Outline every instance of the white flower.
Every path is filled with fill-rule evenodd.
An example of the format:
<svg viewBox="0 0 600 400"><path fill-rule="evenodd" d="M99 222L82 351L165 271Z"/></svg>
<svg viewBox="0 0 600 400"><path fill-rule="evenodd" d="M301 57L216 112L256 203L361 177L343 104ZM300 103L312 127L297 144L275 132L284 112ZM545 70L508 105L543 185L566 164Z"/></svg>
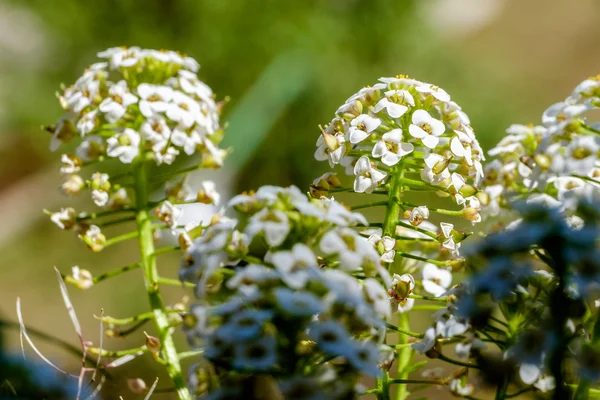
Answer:
<svg viewBox="0 0 600 400"><path fill-rule="evenodd" d="M217 191L215 182L208 180L201 182L201 189L197 193L197 201L204 204L211 204L218 205L220 201L220 195Z"/></svg>
<svg viewBox="0 0 600 400"><path fill-rule="evenodd" d="M105 150L104 142L102 138L98 136L87 136L81 143L77 148L75 152L78 157L85 161L95 160L96 159L104 154Z"/></svg>
<svg viewBox="0 0 600 400"><path fill-rule="evenodd" d="M117 83L112 85L108 91L109 96L102 101L99 106L99 110L104 113L108 122L115 123L125 115L128 106L138 102L138 98L128 91L127 82L122 80Z"/></svg>
<svg viewBox="0 0 600 400"><path fill-rule="evenodd" d="M104 235L99 227L95 225L90 225L84 233L79 236L82 241L88 246L88 248L94 252L98 252L102 250L104 246L106 239Z"/></svg>
<svg viewBox="0 0 600 400"><path fill-rule="evenodd" d="M143 83L137 87L137 91L140 98L139 106L141 114L146 117L150 118L158 116L157 114L165 113L170 106L170 102L173 97L174 92L171 87L162 85L155 85Z"/></svg>
<svg viewBox="0 0 600 400"><path fill-rule="evenodd" d="M445 293L452 282L452 276L450 271L439 268L435 265L428 262L423 268L422 273L423 279L422 284L425 291L437 297Z"/></svg>
<svg viewBox="0 0 600 400"><path fill-rule="evenodd" d="M219 335L230 343L244 342L256 338L262 333L264 325L267 321L270 321L273 315L272 311L248 309L246 309L234 314L228 322L220 328Z"/></svg>
<svg viewBox="0 0 600 400"><path fill-rule="evenodd" d="M82 161L80 158L67 154L63 154L61 157L61 161L62 165L60 169L60 174L70 175L77 174L81 169Z"/></svg>
<svg viewBox="0 0 600 400"><path fill-rule="evenodd" d="M131 163L133 160L139 153L140 136L138 132L127 127L122 133L119 133L107 139L107 155L111 157L118 157L121 162L127 164Z"/></svg>
<svg viewBox="0 0 600 400"><path fill-rule="evenodd" d="M525 384L530 385L537 381L541 375L541 369L538 365L534 364L522 363L519 368L519 376Z"/></svg>
<svg viewBox="0 0 600 400"><path fill-rule="evenodd" d="M457 254L461 243L455 243L454 238L453 240L452 232L454 228L453 224L441 222L440 226L444 241L441 246L449 250L454 254Z"/></svg>
<svg viewBox="0 0 600 400"><path fill-rule="evenodd" d="M340 163L346 151L346 140L343 134L334 131L336 125L339 121L334 120L321 134L318 138L316 144L317 148L314 154L315 159L319 161L328 161L331 167Z"/></svg>
<svg viewBox="0 0 600 400"><path fill-rule="evenodd" d="M167 147L166 150L161 151L154 153L155 159L158 165L165 164L169 165L173 163L177 155L179 155L179 151L172 147Z"/></svg>
<svg viewBox="0 0 600 400"><path fill-rule="evenodd" d="M296 317L309 317L319 313L323 310L323 304L319 298L313 294L309 292L295 291L288 288L276 288L274 293L277 304L286 314Z"/></svg>
<svg viewBox="0 0 600 400"><path fill-rule="evenodd" d="M176 207L170 202L167 200L161 203L159 207L155 208L155 212L156 216L170 228L172 229L176 227L179 219L183 212L180 208Z"/></svg>
<svg viewBox="0 0 600 400"><path fill-rule="evenodd" d="M270 268L256 264L250 264L238 270L237 270L234 276L228 280L226 286L230 289L236 289L237 291L250 298L255 297L259 292L259 286L267 282L276 281L280 278L280 274Z"/></svg>
<svg viewBox="0 0 600 400"><path fill-rule="evenodd" d="M381 140L376 143L372 151L372 156L376 158L381 158L382 163L389 166L392 166L398 163L402 157L410 153L414 150L414 146L410 143L402 143L402 129L397 128L383 134Z"/></svg>
<svg viewBox="0 0 600 400"><path fill-rule="evenodd" d="M348 349L349 353L344 356L352 366L358 370L366 373L372 376L377 376L381 374L381 372L378 367L379 357L379 353L377 347L374 343L365 341L366 342L357 343Z"/></svg>
<svg viewBox="0 0 600 400"><path fill-rule="evenodd" d="M353 346L349 337L349 333L344 326L334 321L328 320L329 321L314 322L309 325L308 330L309 337L314 341L321 350L331 355L338 356L347 354L349 346Z"/></svg>
<svg viewBox="0 0 600 400"><path fill-rule="evenodd" d="M291 228L289 222L288 216L283 212L279 210L270 210L265 208L253 216L252 217L246 229L246 233L251 240L258 232L263 232L267 243L270 246L278 246L283 243Z"/></svg>
<svg viewBox="0 0 600 400"><path fill-rule="evenodd" d="M237 343L235 346L233 361L233 367L243 370L258 371L266 371L274 367L278 360L276 349L277 342L273 336L267 335L258 340L253 341L246 343Z"/></svg>
<svg viewBox="0 0 600 400"><path fill-rule="evenodd" d="M339 228L329 231L324 235L319 244L321 251L326 254L338 254L340 258L340 267L345 270L350 271L356 271L360 270L366 258L368 260L374 257L378 264L380 258L378 254L368 241L358 235L354 230L347 228Z"/></svg>
<svg viewBox="0 0 600 400"><path fill-rule="evenodd" d="M83 179L78 175L70 175L64 182L61 186L61 190L66 194L70 196L80 194L81 190L85 187L85 183Z"/></svg>
<svg viewBox="0 0 600 400"><path fill-rule="evenodd" d="M81 269L77 266L72 266L72 278L75 282L75 284L78 288L83 290L88 289L94 285L93 277L89 270Z"/></svg>
<svg viewBox="0 0 600 400"><path fill-rule="evenodd" d="M400 313L405 313L409 311L413 308L415 303L415 299L409 298L406 299L397 303L397 311Z"/></svg>
<svg viewBox="0 0 600 400"><path fill-rule="evenodd" d="M436 331L434 327L428 327L425 332L423 339L419 342L412 344L412 348L418 351L423 354L432 349L436 342L437 334L436 336Z"/></svg>
<svg viewBox="0 0 600 400"><path fill-rule="evenodd" d="M364 192L367 193L372 193L378 185L387 175L385 172L376 169L368 157L361 156L354 167L354 173L356 177L354 183L354 191L360 193Z"/></svg>
<svg viewBox="0 0 600 400"><path fill-rule="evenodd" d="M414 106L414 100L412 96L408 91L404 90L391 90L386 92L385 93L386 97L380 100L373 108L373 112L378 113L385 108L388 115L392 118L399 118L407 112L408 108L404 103Z"/></svg>
<svg viewBox="0 0 600 400"><path fill-rule="evenodd" d="M192 155L196 152L199 145L203 142L202 137L197 130L185 130L178 127L173 130L171 137L171 142L176 146L183 148L184 152L188 155Z"/></svg>
<svg viewBox="0 0 600 400"><path fill-rule="evenodd" d="M430 183L435 184L440 184L450 178L450 173L447 167L438 173L434 173L434 168L439 165L443 165L446 161L446 159L440 155L435 153L431 153L424 157L425 168L423 168L420 175L423 180Z"/></svg>
<svg viewBox="0 0 600 400"><path fill-rule="evenodd" d="M463 397L472 395L474 391L474 388L472 384L469 384L465 382L464 385L461 379L452 379L449 384L449 388L451 392L459 396Z"/></svg>
<svg viewBox="0 0 600 400"><path fill-rule="evenodd" d="M396 242L395 239L388 236L381 237L381 236L377 234L372 234L368 239L369 243L381 254L381 261L390 263L394 261L395 255L395 250L394 250Z"/></svg>
<svg viewBox="0 0 600 400"><path fill-rule="evenodd" d="M166 111L167 117L173 121L178 123L185 128L189 128L193 126L196 121L203 117L201 113L199 104L192 98L179 91L174 91L169 106Z"/></svg>
<svg viewBox="0 0 600 400"><path fill-rule="evenodd" d="M420 109L414 112L412 116L412 123L409 127L409 133L415 138L421 139L423 145L431 149L435 148L439 142L438 136L442 135L445 131L445 127L443 122L433 118L427 111Z"/></svg>
<svg viewBox="0 0 600 400"><path fill-rule="evenodd" d="M549 392L555 388L555 380L553 376L545 376L547 377L540 378L535 382L533 386L540 390L543 393Z"/></svg>
<svg viewBox="0 0 600 400"><path fill-rule="evenodd" d="M163 117L155 116L147 119L143 122L140 128L140 133L142 137L150 142L153 146L153 151L158 151L162 149L166 146L171 135L171 130L167 124L167 121Z"/></svg>
<svg viewBox="0 0 600 400"><path fill-rule="evenodd" d="M444 90L434 85L424 83L416 87L416 91L423 93L432 95L436 99L442 102L449 102L451 98L448 93Z"/></svg>
<svg viewBox="0 0 600 400"><path fill-rule="evenodd" d="M69 207L70 208L63 208L58 212L52 213L50 216L50 220L54 223L61 229L67 230L71 228L75 225L77 218L77 214L74 209Z"/></svg>
<svg viewBox="0 0 600 400"><path fill-rule="evenodd" d="M96 109L84 114L77 123L77 129L83 137L92 132L96 127L98 123L97 117L100 110Z"/></svg>
<svg viewBox="0 0 600 400"><path fill-rule="evenodd" d="M131 67L137 64L139 60L143 55L142 50L138 47L114 47L106 50L102 52L97 53L98 58L104 58L108 59L110 64L112 68L127 67Z"/></svg>
<svg viewBox="0 0 600 400"><path fill-rule="evenodd" d="M371 133L381 125L381 119L371 117L365 114L361 114L350 122L350 127L348 131L348 138L351 144L355 144L361 142L367 138Z"/></svg>
<svg viewBox="0 0 600 400"><path fill-rule="evenodd" d="M296 243L293 247L291 251L281 251L269 254L267 258L276 268L281 275L284 282L290 287L296 289L304 288L309 280L313 275L312 268L317 267L317 260L315 255L309 247L300 243Z"/></svg>
<svg viewBox="0 0 600 400"><path fill-rule="evenodd" d="M407 217L411 225L415 226L419 226L423 221L428 219L430 214L427 206L418 206L407 212Z"/></svg>
<svg viewBox="0 0 600 400"><path fill-rule="evenodd" d="M91 196L93 201L96 205L100 207L104 207L108 202L109 198L109 196L108 192L100 190L92 190Z"/></svg>
<svg viewBox="0 0 600 400"><path fill-rule="evenodd" d="M378 281L372 278L367 278L364 283L364 287L367 299L371 302L376 315L380 318L389 318L391 315L391 311L390 307L389 296L387 292L381 285Z"/></svg>

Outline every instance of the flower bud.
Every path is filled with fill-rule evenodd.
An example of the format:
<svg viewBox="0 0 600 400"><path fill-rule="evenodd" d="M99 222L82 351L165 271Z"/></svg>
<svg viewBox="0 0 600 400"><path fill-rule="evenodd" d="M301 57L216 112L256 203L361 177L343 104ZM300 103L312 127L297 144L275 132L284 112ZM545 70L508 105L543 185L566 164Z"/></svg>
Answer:
<svg viewBox="0 0 600 400"><path fill-rule="evenodd" d="M78 173L81 169L83 162L80 158L74 155L70 154L63 154L61 157L61 161L62 165L60 169L60 174L70 175Z"/></svg>
<svg viewBox="0 0 600 400"><path fill-rule="evenodd" d="M326 147L332 152L336 150L339 146L338 140L335 137L335 136L325 132L322 132L322 136L323 136Z"/></svg>
<svg viewBox="0 0 600 400"><path fill-rule="evenodd" d="M464 184L460 190L459 191L460 194L465 197L469 197L474 195L476 194L478 190L473 186L469 184Z"/></svg>
<svg viewBox="0 0 600 400"><path fill-rule="evenodd" d="M432 169L432 172L435 174L439 174L443 172L448 166L450 163L451 159L450 158L446 158L436 163Z"/></svg>
<svg viewBox="0 0 600 400"><path fill-rule="evenodd" d="M145 394L147 391L147 387L144 381L140 378L128 378L127 381L127 385L130 391L135 394Z"/></svg>
<svg viewBox="0 0 600 400"><path fill-rule="evenodd" d="M478 191L475 195L480 202L480 203L482 206L486 206L488 205L490 201L490 197L486 192L482 191Z"/></svg>
<svg viewBox="0 0 600 400"><path fill-rule="evenodd" d="M161 347L161 343L159 339L157 337L151 336L144 332L146 339L145 344L148 349L152 354L156 356L160 351Z"/></svg>
<svg viewBox="0 0 600 400"><path fill-rule="evenodd" d="M544 154L539 154L539 153L534 156L534 160L537 165L543 170L547 170L551 167L552 161L550 157Z"/></svg>
<svg viewBox="0 0 600 400"><path fill-rule="evenodd" d="M463 209L461 213L461 217L469 221L475 222L479 222L481 219L479 212L476 208L471 207L467 207Z"/></svg>
<svg viewBox="0 0 600 400"><path fill-rule="evenodd" d="M90 271L84 269L80 269L77 265L72 268L72 283L80 289L84 290L88 289L93 286L94 282L93 281L93 277Z"/></svg>
<svg viewBox="0 0 600 400"><path fill-rule="evenodd" d="M111 185L109 181L109 176L106 174L97 172L93 174L89 183L91 189L106 192L110 190Z"/></svg>
<svg viewBox="0 0 600 400"><path fill-rule="evenodd" d="M74 208L69 207L67 208L62 208L60 212L51 213L47 211L46 212L50 217L51 221L55 223L60 229L68 230L72 228L76 225L77 219L77 214Z"/></svg>
<svg viewBox="0 0 600 400"><path fill-rule="evenodd" d="M96 252L100 252L104 247L106 240L105 236L101 232L100 228L96 225L92 225L86 228L84 233L79 235L79 237L88 247L91 251Z"/></svg>

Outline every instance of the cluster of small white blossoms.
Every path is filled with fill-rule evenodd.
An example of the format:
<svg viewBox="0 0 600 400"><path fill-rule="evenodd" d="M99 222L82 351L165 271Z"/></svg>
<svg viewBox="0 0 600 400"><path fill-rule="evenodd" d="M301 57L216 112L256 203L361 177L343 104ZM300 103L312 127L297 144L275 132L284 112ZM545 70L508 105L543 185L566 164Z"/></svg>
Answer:
<svg viewBox="0 0 600 400"><path fill-rule="evenodd" d="M328 160L331 167L337 164L344 166L347 174L355 176L354 191L370 193L385 185L393 171L403 170L406 177L404 184L409 187L412 178L440 189L440 195L453 197L457 204L464 205L471 201L478 205L477 198L471 198L475 192L474 187L483 175L482 163L483 153L470 126L469 118L455 102L451 101L449 94L439 87L402 76L392 78L381 78L380 82L371 87L365 87L348 99L336 112L336 117L324 128L317 142L316 160Z"/></svg>
<svg viewBox="0 0 600 400"><path fill-rule="evenodd" d="M180 273L180 279L197 283L196 294L203 303L192 306L187 322L187 332L191 342L200 345L213 368L239 372L238 381L225 383L215 393L238 393L242 380L257 374L273 374L284 398L310 398L327 392L327 398L345 398L355 391L360 374L378 375L382 340L385 334L385 321L390 315L390 299L385 287L389 287L391 281L374 248L356 232L356 226L367 223L361 214L351 212L333 199L309 199L295 187L284 188L264 186L255 193L239 195L231 200L228 207L240 213L240 221L222 216L216 219L189 248ZM207 364L200 364L193 373L195 382L207 373ZM205 384L197 387L197 391L208 390Z"/></svg>
<svg viewBox="0 0 600 400"><path fill-rule="evenodd" d="M567 325L561 328L569 332L569 343L558 343L553 327L554 316L550 307L551 299L548 289L556 286L557 278L554 263L560 263L567 286L564 302L582 301L595 294L600 284L600 250L596 244L600 235L600 208L595 204L580 201L576 206L576 212L583 217L584 226L575 228L570 226L558 209L539 204L528 204L524 202L515 205L523 218L505 231L493 234L471 247L467 252L469 262L480 270L468 281L463 283L456 293L457 298L453 313L456 317L465 321L484 321L498 304L510 304L514 318L524 321L522 331L517 331L517 337L504 352L504 358L513 361L518 366L518 375L522 382L544 392L554 389L554 378L549 374L548 361L551 353L559 346L569 346L579 363L580 373L589 376L596 376L592 380L600 378L599 363L584 354L589 346L585 343L591 335L582 320L583 314L568 315ZM537 248L549 261L531 255L531 248ZM574 308L565 306L565 312L569 313Z"/></svg>
<svg viewBox="0 0 600 400"><path fill-rule="evenodd" d="M125 174L111 176L104 172L94 172L87 178L82 177L82 169L88 165L95 166L101 161L116 160L123 164L131 164L136 159L152 159L158 164L171 164L179 154L191 155L200 154L202 158L200 166L213 168L221 166L226 152L217 146L222 136L219 120L219 109L211 89L198 79L196 73L199 67L195 60L172 51L161 51L119 47L100 52L97 56L107 60L91 65L71 87L65 88L58 99L66 114L56 126L48 129L54 133L51 145L52 151L77 137L81 139L74 152L62 154L60 173L65 177L61 189L68 195L78 195L87 190L96 205L106 210L125 210L132 204L128 190L121 182ZM51 219L62 229L75 228L81 239L95 252L104 247L105 238L97 225L85 223L93 216L77 212L71 208L65 208L58 212L50 213ZM182 211L166 200L156 207L155 215L174 230ZM213 186L209 184L198 193L198 202L207 203L219 198Z"/></svg>
<svg viewBox="0 0 600 400"><path fill-rule="evenodd" d="M542 114L542 125L535 126L513 125L507 130L507 135L488 154L494 158L486 166L485 171L484 190L489 197L490 205L487 209L490 214L497 215L501 208L510 208L511 201L525 198L528 202L544 204L560 208L574 226L582 225L581 218L574 214L578 199L597 196L600 191L600 124L588 122L584 116L587 112L600 108L600 76L587 79L580 83L564 101L552 105Z"/></svg>

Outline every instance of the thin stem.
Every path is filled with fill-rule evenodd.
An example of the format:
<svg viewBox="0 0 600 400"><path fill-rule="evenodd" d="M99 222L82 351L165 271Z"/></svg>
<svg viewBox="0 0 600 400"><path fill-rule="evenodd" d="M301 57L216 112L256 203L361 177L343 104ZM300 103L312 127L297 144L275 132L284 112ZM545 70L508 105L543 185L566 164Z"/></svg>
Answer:
<svg viewBox="0 0 600 400"><path fill-rule="evenodd" d="M189 282L179 281L181 280L167 278L159 277L157 283L162 284L181 287L191 288L195 288L196 284Z"/></svg>
<svg viewBox="0 0 600 400"><path fill-rule="evenodd" d="M176 176L177 176L189 173L199 169L202 168L200 165L194 165L180 170L153 176L151 182L163 182Z"/></svg>
<svg viewBox="0 0 600 400"><path fill-rule="evenodd" d="M99 355L103 357L114 358L123 357L123 356L136 354L140 352L147 352L148 350L145 345L140 347L129 349L117 351L111 351L93 347L88 348L88 352L92 354Z"/></svg>
<svg viewBox="0 0 600 400"><path fill-rule="evenodd" d="M528 387L514 393L505 395L505 398L513 398L518 396L529 391L533 390L533 388L532 387Z"/></svg>
<svg viewBox="0 0 600 400"><path fill-rule="evenodd" d="M139 236L139 232L135 231L131 232L121 235L107 239L103 247L107 247L130 239L136 238Z"/></svg>
<svg viewBox="0 0 600 400"><path fill-rule="evenodd" d="M162 352L167 371L172 380L180 400L191 400L192 398L186 386L173 338L170 333L168 316L159 289L158 281L159 277L154 255L155 251L153 240L153 230L148 209L149 195L147 167L143 155L134 161L134 174L136 201L138 212L136 218L139 235L139 243L141 258L141 263L144 274L144 281L148 298L153 314L153 318L162 347Z"/></svg>
<svg viewBox="0 0 600 400"><path fill-rule="evenodd" d="M205 352L202 350L192 350L194 351L190 351L179 353L178 356L179 360L186 359L184 358L189 358L199 356L200 356Z"/></svg>
<svg viewBox="0 0 600 400"><path fill-rule="evenodd" d="M155 257L159 255L168 253L178 251L181 249L179 246L172 246L170 247L165 247L157 249L152 253L152 257Z"/></svg>
<svg viewBox="0 0 600 400"><path fill-rule="evenodd" d="M364 204L353 206L352 205L351 210L355 210L373 207L381 206L385 206L389 203L386 201L378 201L380 202L375 202Z"/></svg>
<svg viewBox="0 0 600 400"><path fill-rule="evenodd" d="M439 297L427 296L410 294L409 293L408 298L423 300L433 301L447 303L447 301L446 297Z"/></svg>
<svg viewBox="0 0 600 400"><path fill-rule="evenodd" d="M95 284L105 280L119 275L125 272L127 272L136 269L140 267L140 263L136 263L132 264L117 268L99 275L93 277L93 283Z"/></svg>
<svg viewBox="0 0 600 400"><path fill-rule="evenodd" d="M447 357L442 354L440 354L438 358L443 361L459 366L470 368L481 369L481 367L475 364L467 363L452 359Z"/></svg>
<svg viewBox="0 0 600 400"><path fill-rule="evenodd" d="M420 384L439 385L446 385L446 383L440 380L415 379L405 379L396 378L389 381L392 384Z"/></svg>
<svg viewBox="0 0 600 400"><path fill-rule="evenodd" d="M135 221L137 219L136 218L132 216L130 217L125 217L108 221L99 223L96 225L101 228L117 225L122 223Z"/></svg>
<svg viewBox="0 0 600 400"><path fill-rule="evenodd" d="M425 257L423 257L400 251L396 251L396 254L402 257L406 258L413 259L441 266L447 266L446 262L444 261L437 260L433 259L429 259Z"/></svg>
<svg viewBox="0 0 600 400"><path fill-rule="evenodd" d="M124 325L152 319L155 314L152 311L125 318L114 318L109 316L105 316L99 317L95 316L95 318L109 324L118 325ZM172 313L180 313L182 310L169 309L164 310L167 314Z"/></svg>

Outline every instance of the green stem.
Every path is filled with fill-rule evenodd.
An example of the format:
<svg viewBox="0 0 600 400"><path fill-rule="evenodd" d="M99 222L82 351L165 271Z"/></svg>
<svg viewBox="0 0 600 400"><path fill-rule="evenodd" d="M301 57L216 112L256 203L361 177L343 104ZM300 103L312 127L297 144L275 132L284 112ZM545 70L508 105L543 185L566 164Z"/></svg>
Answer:
<svg viewBox="0 0 600 400"><path fill-rule="evenodd" d="M88 352L91 354L99 355L103 357L116 358L121 357L127 355L131 355L136 354L140 352L144 352L149 351L145 345L140 347L125 350L115 351L111 351L93 347L88 348Z"/></svg>
<svg viewBox="0 0 600 400"><path fill-rule="evenodd" d="M99 275L94 277L93 278L93 283L95 284L107 279L117 276L125 272L130 271L136 269L140 267L140 263L134 263L136 264L132 264L117 268Z"/></svg>
<svg viewBox="0 0 600 400"><path fill-rule="evenodd" d="M412 347L404 347L399 351L398 366L398 375L397 382L408 381L408 368L412 355ZM406 383L399 386L396 395L396 400L405 400L410 394ZM409 330L410 326L407 312L399 315L399 324L401 329L405 330ZM399 344L404 344L408 343L408 336L399 334Z"/></svg>
<svg viewBox="0 0 600 400"><path fill-rule="evenodd" d="M143 155L135 159L133 174L134 176L137 214L136 218L139 235L139 243L141 258L141 264L144 274L144 281L147 294L153 314L153 318L161 343L162 353L167 371L172 380L180 400L191 400L192 398L186 386L173 338L169 330L169 323L166 310L159 289L158 281L159 277L154 255L153 230L148 210L149 196L147 166Z"/></svg>
<svg viewBox="0 0 600 400"><path fill-rule="evenodd" d="M390 382L392 384L420 384L439 385L446 385L446 383L440 380L415 379L391 379Z"/></svg>
<svg viewBox="0 0 600 400"><path fill-rule="evenodd" d="M107 239L103 247L107 247L130 239L137 238L140 234L140 232L134 231L135 232L130 232L125 234Z"/></svg>
<svg viewBox="0 0 600 400"><path fill-rule="evenodd" d="M396 251L396 254L402 257L416 260L425 262L440 266L447 266L447 263L444 261L432 259L429 259L425 257L423 257L400 251Z"/></svg>
<svg viewBox="0 0 600 400"><path fill-rule="evenodd" d="M189 282L184 282L180 281L180 280L167 278L159 277L157 282L160 284L190 288L195 288L196 284Z"/></svg>
<svg viewBox="0 0 600 400"><path fill-rule="evenodd" d="M389 203L386 201L378 201L380 202L375 202L364 204L353 206L352 205L351 210L355 210L373 207L380 206L385 206Z"/></svg>

